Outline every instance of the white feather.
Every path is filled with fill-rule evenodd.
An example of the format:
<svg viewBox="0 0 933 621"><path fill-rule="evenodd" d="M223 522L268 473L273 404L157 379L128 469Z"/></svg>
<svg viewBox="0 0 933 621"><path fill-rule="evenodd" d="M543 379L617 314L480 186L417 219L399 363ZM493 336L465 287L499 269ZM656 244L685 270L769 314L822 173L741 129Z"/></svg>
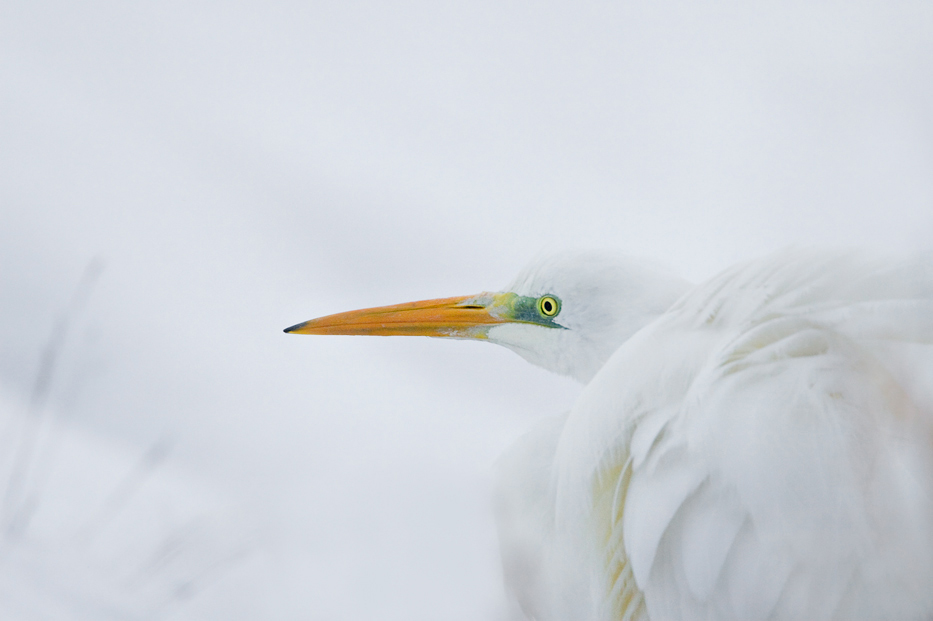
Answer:
<svg viewBox="0 0 933 621"><path fill-rule="evenodd" d="M687 292L687 284L663 273L656 293L648 293L652 273L643 266L594 257L553 259L523 273L512 290L523 295L560 295L563 331L524 325L520 353L537 364L590 382L563 425L552 423L514 452L505 473L521 484L503 487L501 494L532 510L514 511L502 537L506 559L523 533L527 575L547 576L533 586L516 586L516 572L506 573L516 596L533 619L876 619L928 619L933 617L933 364L933 262L926 259L894 264L847 253L788 251L736 267ZM492 330L489 339L517 349L513 338L499 339ZM634 294L633 307L627 307L626 291Z"/></svg>

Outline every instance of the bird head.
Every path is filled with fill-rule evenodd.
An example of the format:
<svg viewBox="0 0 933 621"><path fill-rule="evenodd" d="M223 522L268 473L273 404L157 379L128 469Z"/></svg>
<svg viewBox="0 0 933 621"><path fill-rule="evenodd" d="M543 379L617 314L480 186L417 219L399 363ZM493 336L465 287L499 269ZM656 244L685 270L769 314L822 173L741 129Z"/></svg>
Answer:
<svg viewBox="0 0 933 621"><path fill-rule="evenodd" d="M400 304L345 312L310 320L285 329L286 333L325 335L429 336L434 337L484 340L508 347L531 363L587 383L616 349L635 332L668 309L687 288L687 283L657 267L632 259L592 253L551 256L537 261L525 268L513 282L502 291Z"/></svg>

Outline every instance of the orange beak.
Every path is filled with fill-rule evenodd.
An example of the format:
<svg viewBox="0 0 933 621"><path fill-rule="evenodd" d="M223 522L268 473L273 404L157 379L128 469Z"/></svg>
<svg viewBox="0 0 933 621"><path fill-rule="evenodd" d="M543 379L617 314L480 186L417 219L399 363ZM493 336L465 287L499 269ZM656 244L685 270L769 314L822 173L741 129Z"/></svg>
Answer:
<svg viewBox="0 0 933 621"><path fill-rule="evenodd" d="M486 332L491 325L504 323L510 320L500 313L506 309L496 303L502 294L483 293L478 295L429 300L345 312L310 320L285 329L285 333L324 335L373 335L390 336L395 335L470 338L485 338Z"/></svg>

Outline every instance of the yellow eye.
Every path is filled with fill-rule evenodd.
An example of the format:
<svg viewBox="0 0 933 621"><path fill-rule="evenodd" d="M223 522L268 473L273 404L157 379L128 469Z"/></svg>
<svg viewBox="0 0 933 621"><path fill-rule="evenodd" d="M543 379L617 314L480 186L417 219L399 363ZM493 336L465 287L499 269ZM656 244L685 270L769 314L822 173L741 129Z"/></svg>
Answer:
<svg viewBox="0 0 933 621"><path fill-rule="evenodd" d="M560 305L558 300L551 296L545 296L540 298L539 299L537 305L540 313L545 316L550 317L556 316L560 309Z"/></svg>

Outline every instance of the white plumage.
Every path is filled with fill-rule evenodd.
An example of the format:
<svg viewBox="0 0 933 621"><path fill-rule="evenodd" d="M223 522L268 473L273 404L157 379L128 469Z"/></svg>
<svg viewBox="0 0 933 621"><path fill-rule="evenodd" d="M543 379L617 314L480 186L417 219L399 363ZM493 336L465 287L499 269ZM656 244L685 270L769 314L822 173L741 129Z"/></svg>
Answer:
<svg viewBox="0 0 933 621"><path fill-rule="evenodd" d="M503 457L498 516L507 582L529 616L535 619L930 619L933 612L933 271L928 260L892 264L855 255L785 252L739 266L690 291L628 338L631 326L618 330L620 345L592 379L568 417L545 422ZM551 270L537 273L537 288L561 295L564 285ZM563 296L564 311L571 311L575 296ZM617 294L609 303L625 305L625 297Z"/></svg>
<svg viewBox="0 0 933 621"><path fill-rule="evenodd" d="M497 514L507 588L530 620L604 621L630 619L933 619L933 260L891 262L849 253L786 251L735 267L697 287L646 263L597 255L574 255L546 259L525 270L507 291L344 313L299 324L286 331L314 334L407 334L484 339L509 347L533 363L588 383L571 413L544 421L501 459Z"/></svg>

